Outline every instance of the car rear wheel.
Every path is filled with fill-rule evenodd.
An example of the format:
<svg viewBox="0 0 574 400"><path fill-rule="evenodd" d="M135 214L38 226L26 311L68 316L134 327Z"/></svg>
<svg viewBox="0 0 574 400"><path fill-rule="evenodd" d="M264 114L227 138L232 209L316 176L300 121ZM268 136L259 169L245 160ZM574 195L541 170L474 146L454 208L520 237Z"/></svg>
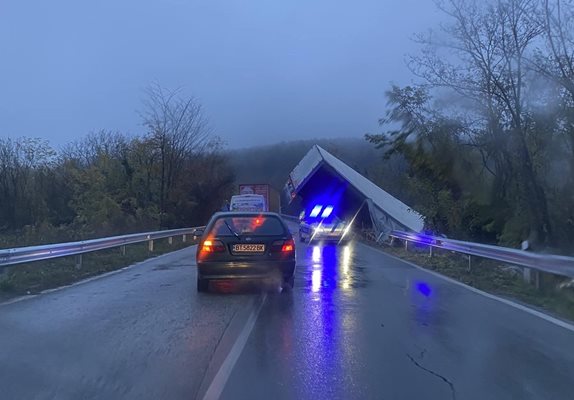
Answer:
<svg viewBox="0 0 574 400"><path fill-rule="evenodd" d="M209 282L207 279L202 279L198 278L197 281L197 291L200 292L208 292Z"/></svg>

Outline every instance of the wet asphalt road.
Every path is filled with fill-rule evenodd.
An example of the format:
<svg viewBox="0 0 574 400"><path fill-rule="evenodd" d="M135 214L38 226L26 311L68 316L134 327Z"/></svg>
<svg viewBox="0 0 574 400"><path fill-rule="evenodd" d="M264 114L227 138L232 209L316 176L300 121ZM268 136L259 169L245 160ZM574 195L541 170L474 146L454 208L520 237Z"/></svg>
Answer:
<svg viewBox="0 0 574 400"><path fill-rule="evenodd" d="M298 246L298 271L292 296L270 296L263 307L247 343L223 391L223 399L423 399L427 400L468 399L574 399L574 333L531 314L494 300L382 254L360 243L344 248Z"/></svg>
<svg viewBox="0 0 574 400"><path fill-rule="evenodd" d="M574 332L430 274L357 243L341 249L331 246L299 246L295 290L290 293L268 293L251 333L223 389L222 399L574 399ZM113 275L16 303L0 306L0 399L195 399L213 354L235 323L260 295L252 292L196 294L193 247L147 262Z"/></svg>
<svg viewBox="0 0 574 400"><path fill-rule="evenodd" d="M0 399L52 399L65 400L96 399L193 399L212 355L226 327L236 311L248 305L253 294L227 296L223 295L198 296L195 290L195 251L193 247L160 257L107 277L12 304L0 306Z"/></svg>

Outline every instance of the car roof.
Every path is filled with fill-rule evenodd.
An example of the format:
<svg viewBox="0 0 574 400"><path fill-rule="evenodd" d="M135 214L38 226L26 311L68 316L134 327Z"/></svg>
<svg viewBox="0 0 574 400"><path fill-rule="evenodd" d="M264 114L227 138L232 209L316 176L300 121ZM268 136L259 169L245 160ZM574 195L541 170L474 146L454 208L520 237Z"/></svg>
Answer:
<svg viewBox="0 0 574 400"><path fill-rule="evenodd" d="M273 212L260 212L240 211L221 211L223 212L218 212L213 215L213 217L228 216L247 216L245 217L252 216L270 216L279 217L281 216L277 213Z"/></svg>

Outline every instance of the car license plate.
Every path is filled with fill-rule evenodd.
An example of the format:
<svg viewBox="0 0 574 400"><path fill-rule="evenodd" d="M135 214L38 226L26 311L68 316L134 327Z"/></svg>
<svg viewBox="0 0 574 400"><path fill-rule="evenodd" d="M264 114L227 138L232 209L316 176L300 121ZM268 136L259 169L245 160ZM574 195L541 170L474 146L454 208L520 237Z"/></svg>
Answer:
<svg viewBox="0 0 574 400"><path fill-rule="evenodd" d="M234 244L233 247L233 252L238 253L263 253L265 250L265 245L263 244Z"/></svg>

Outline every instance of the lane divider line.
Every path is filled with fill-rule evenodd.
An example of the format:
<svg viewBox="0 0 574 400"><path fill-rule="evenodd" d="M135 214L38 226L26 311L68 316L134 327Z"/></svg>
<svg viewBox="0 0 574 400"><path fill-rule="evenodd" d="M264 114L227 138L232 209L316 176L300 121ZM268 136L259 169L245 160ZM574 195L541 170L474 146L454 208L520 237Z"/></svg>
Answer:
<svg viewBox="0 0 574 400"><path fill-rule="evenodd" d="M252 331L261 310L267 298L267 294L266 293L261 296L261 300L255 306L252 310L245 324L232 347L214 377L206 391L203 400L215 400L219 399L232 372L234 367L240 356Z"/></svg>
<svg viewBox="0 0 574 400"><path fill-rule="evenodd" d="M456 285L461 286L475 293L496 301L500 302L545 320L546 321L570 331L574 332L574 325L572 324L542 312L526 306L504 298L486 292L444 275L420 266L412 262L408 261L387 253L377 248L362 243L360 244L380 253L388 257L409 265L434 276L440 278Z"/></svg>

